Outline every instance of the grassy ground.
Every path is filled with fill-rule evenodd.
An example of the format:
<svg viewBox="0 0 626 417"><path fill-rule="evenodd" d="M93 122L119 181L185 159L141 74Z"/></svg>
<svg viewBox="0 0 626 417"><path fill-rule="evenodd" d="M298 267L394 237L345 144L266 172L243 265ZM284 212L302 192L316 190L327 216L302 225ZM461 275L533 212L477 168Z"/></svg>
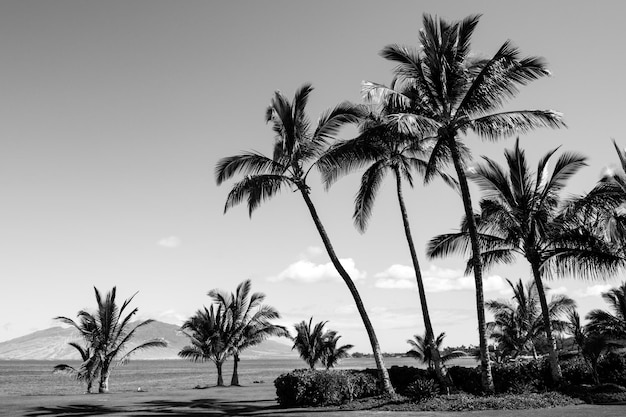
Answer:
<svg viewBox="0 0 626 417"><path fill-rule="evenodd" d="M307 416L343 417L383 415L397 417L419 416L424 417L470 416L535 417L554 417L558 416L577 417L595 416L600 417L622 417L626 415L626 406L622 405L609 406L583 405L534 410L504 410L461 412L395 412L371 410L345 411L329 408L281 409L276 402L273 384L259 384L246 387L231 387L165 392L149 392L54 396L30 396L0 397L0 416L108 416L112 415L123 416L286 416L300 417Z"/></svg>

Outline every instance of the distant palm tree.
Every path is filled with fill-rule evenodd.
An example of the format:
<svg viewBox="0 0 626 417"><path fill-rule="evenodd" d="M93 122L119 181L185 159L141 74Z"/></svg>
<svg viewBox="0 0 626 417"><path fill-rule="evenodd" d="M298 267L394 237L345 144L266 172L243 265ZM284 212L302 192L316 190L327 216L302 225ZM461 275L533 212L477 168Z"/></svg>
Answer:
<svg viewBox="0 0 626 417"><path fill-rule="evenodd" d="M402 190L403 179L412 187L414 183L413 177L414 173L424 174L428 165L425 158L430 150L427 140L416 140L411 136L402 133L397 121L389 116L395 112L391 102L368 115L361 124L360 133L356 138L338 142L332 146L318 161L327 188L339 177L360 168L367 168L361 178L361 184L355 199L355 207L353 217L356 228L361 232L365 231L371 214L376 196L386 174L393 173L396 185L396 192L407 242L415 274L421 307L428 340L434 340L434 334L428 308L425 289ZM439 358L440 353L431 345L433 359L438 380L446 385L450 384L446 369ZM441 171L440 176L450 185L456 186L455 181Z"/></svg>
<svg viewBox="0 0 626 417"><path fill-rule="evenodd" d="M121 306L116 305L116 287L106 294L104 300L98 290L94 286L97 308L95 315L83 310L78 312L79 323L69 318L61 316L54 318L76 328L87 343L87 350L80 354L90 354L89 359L83 361L82 368L86 378L96 374L100 375L99 388L99 393L105 393L109 391L109 379L113 367L127 363L132 355L140 350L156 347L166 347L168 343L160 339L155 339L142 343L125 353L126 346L134 336L137 329L149 324L154 320L144 320L133 326L130 321L137 312L137 307L123 317L124 312L136 294L125 300Z"/></svg>
<svg viewBox="0 0 626 417"><path fill-rule="evenodd" d="M334 368L339 361L349 356L348 351L354 347L352 344L348 344L337 346L340 338L336 331L327 331L324 336L324 345L323 354L321 358L321 362L327 369Z"/></svg>
<svg viewBox="0 0 626 417"><path fill-rule="evenodd" d="M608 303L611 311L607 311L599 309L595 309L589 312L586 317L589 321L587 326L591 332L600 334L612 339L617 339L626 340L626 282L623 282L621 285L602 294L602 298Z"/></svg>
<svg viewBox="0 0 626 417"><path fill-rule="evenodd" d="M233 356L234 364L231 385L239 385L238 374L238 364L240 360L239 356L242 351L248 348L259 344L270 337L289 337L289 333L285 327L271 323L272 320L279 319L280 315L277 310L270 306L261 304L265 298L265 294L256 292L250 295L251 287L251 280L246 280L238 285L235 293L228 294L218 289L211 290L208 295L221 307L228 327L228 344Z"/></svg>
<svg viewBox="0 0 626 417"><path fill-rule="evenodd" d="M191 344L182 348L178 355L182 358L198 362L212 361L215 365L217 370L217 386L224 386L222 371L223 364L232 353L229 343L229 333L228 324L224 316L223 311L221 306L215 308L212 304L209 309L205 307L199 310L191 317L183 323L182 328L183 332L190 340Z"/></svg>
<svg viewBox="0 0 626 417"><path fill-rule="evenodd" d="M535 282L531 282L525 286L521 279L514 285L510 280L506 280L513 293L512 302L497 300L488 300L486 306L494 315L494 321L486 324L491 338L498 342L498 348L505 357L515 358L521 354L532 353L533 357L537 359L536 345L545 332L539 299ZM553 330L562 331L566 326L566 322L561 320L561 316L575 307L575 301L564 295L554 295L548 305Z"/></svg>
<svg viewBox="0 0 626 417"><path fill-rule="evenodd" d="M246 199L250 215L263 201L272 197L284 188L290 188L300 193L303 198L332 263L351 293L368 335L384 391L390 394L394 393L383 358L378 340L360 295L352 279L339 260L310 196L310 189L306 182L308 174L313 167L312 161L316 161L327 145L327 141L335 135L341 127L348 123L357 123L363 115L363 108L347 103L343 103L321 115L315 130L311 130L311 123L304 110L313 87L307 83L297 90L292 103L280 91L276 93L266 112L266 122L271 123L276 136L273 158L269 158L259 153L249 152L221 159L216 166L216 178L218 185L239 173L247 174L244 179L235 184L228 195L225 207L225 211Z"/></svg>
<svg viewBox="0 0 626 417"><path fill-rule="evenodd" d="M446 335L442 331L435 340L430 340L428 335L421 336L416 334L413 339L408 339L407 343L413 348L407 352L408 356L416 359L427 365L429 369L434 369L435 361L434 357L432 355L432 351L431 346L435 346L439 353L442 349L443 341ZM446 354L440 355L440 359L444 364L451 360L462 357L467 356L466 352L460 351L453 351Z"/></svg>
<svg viewBox="0 0 626 417"><path fill-rule="evenodd" d="M515 97L519 87L549 74L542 59L534 57L522 58L518 50L508 41L503 44L493 57L486 59L472 58L470 47L471 38L480 16L470 16L459 22L450 23L442 19L425 14L419 36L420 45L419 49L390 44L382 50L381 56L398 64L394 71L396 82L405 88L390 88L383 85L369 82L364 84L364 93L371 102L384 104L391 101L399 109L394 116L398 123L407 134L413 134L419 138L431 135L436 142L430 155L426 178L427 182L443 163L453 162L458 179L467 222L473 259L481 359L483 389L492 393L494 389L488 355L481 260L477 229L474 221L471 197L466 176L466 168L460 145L461 136L471 131L484 138L492 140L508 137L540 127L558 128L564 125L560 114L549 110L528 110L497 112L509 98Z"/></svg>
<svg viewBox="0 0 626 417"><path fill-rule="evenodd" d="M549 307L542 279L557 275L574 275L578 277L601 277L605 274L614 274L623 261L611 251L607 244L567 211L560 211L564 204L559 194L569 178L585 165L585 157L574 153L565 153L557 160L550 174L547 164L557 149L549 152L541 158L534 178L528 166L524 151L520 149L517 139L514 148L505 152L508 168L508 172L490 158L483 157L486 163L475 167L470 177L482 189L484 196L480 203L481 216L471 216L477 226L481 264L488 268L496 264L513 262L516 254L523 256L530 264L542 312L544 330L549 350L549 356L552 380L559 383L561 376ZM467 253L470 239L467 216L463 221L461 232L437 236L429 242L428 252L431 257L445 256L454 253ZM475 266L476 257L472 255L467 265L467 271L471 271Z"/></svg>
<svg viewBox="0 0 626 417"><path fill-rule="evenodd" d="M300 356L307 364L311 369L315 369L316 363L320 361L324 355L326 346L325 345L325 332L324 327L327 323L327 321L317 323L313 326L312 322L313 318L311 317L308 323L303 321L294 325L296 331L296 335L293 339L293 349L297 350Z"/></svg>
<svg viewBox="0 0 626 417"><path fill-rule="evenodd" d="M599 360L603 353L614 346L606 336L592 330L590 327L581 325L580 318L576 311L573 308L568 314L568 320L567 331L573 336L575 341L579 348L579 352L588 364L592 372L592 377L596 385L600 383L597 369Z"/></svg>

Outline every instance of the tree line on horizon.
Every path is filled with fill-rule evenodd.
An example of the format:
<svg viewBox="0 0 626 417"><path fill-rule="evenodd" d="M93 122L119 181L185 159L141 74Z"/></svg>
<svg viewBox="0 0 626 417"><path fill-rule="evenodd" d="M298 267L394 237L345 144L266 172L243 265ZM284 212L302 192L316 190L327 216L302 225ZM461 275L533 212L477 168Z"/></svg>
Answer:
<svg viewBox="0 0 626 417"><path fill-rule="evenodd" d="M515 97L521 87L549 75L546 63L539 57L523 57L511 42L507 41L489 58L478 57L471 51L471 38L481 16L474 15L453 23L424 13L418 48L392 44L383 48L379 55L396 64L390 86L368 81L362 83L363 104L343 102L323 113L314 125L304 111L313 87L307 83L297 89L292 101L277 91L266 112L266 119L275 134L273 154L269 157L257 152L246 152L221 159L215 169L218 186L238 174L244 177L234 184L227 197L225 211L245 201L250 215L266 200L285 190L297 191L301 195L333 265L349 289L368 335L384 392L394 394L376 334L362 300L352 278L341 264L310 195L309 172L319 170L325 189L346 174L363 170L360 186L354 202L354 223L359 231L365 231L378 190L387 173L394 178L399 209L415 275L425 329L423 340L440 383L450 386L451 382L437 345L408 214L404 201L404 183L412 187L419 175L426 184L438 177L460 194L465 214L458 232L438 235L430 240L427 250L429 259L462 253L467 259L466 272L474 275L482 385L485 392L494 392L488 345L489 332L485 314L483 271L522 258L531 266L534 298L539 304L536 326L543 335L548 352L552 381L558 384L562 377L554 334L555 330L544 281L549 278L566 275L592 279L613 276L624 267L626 223L622 208L626 200L626 177L620 173L606 176L586 195L574 200L565 200L560 193L573 175L586 165L585 156L565 151L548 167L557 150L548 151L539 161L535 173L530 170L524 153L517 140L513 149L505 151L506 168L489 158L469 169L471 150L465 139L470 132L489 142L515 136L540 128L560 128L565 126L562 115L552 110L501 110L506 102ZM473 205L468 181L475 182L483 193L477 211ZM360 131L355 138L344 140L337 137L345 125L356 125ZM626 156L615 144L622 168L626 168ZM492 326L492 331L505 329L503 322Z"/></svg>

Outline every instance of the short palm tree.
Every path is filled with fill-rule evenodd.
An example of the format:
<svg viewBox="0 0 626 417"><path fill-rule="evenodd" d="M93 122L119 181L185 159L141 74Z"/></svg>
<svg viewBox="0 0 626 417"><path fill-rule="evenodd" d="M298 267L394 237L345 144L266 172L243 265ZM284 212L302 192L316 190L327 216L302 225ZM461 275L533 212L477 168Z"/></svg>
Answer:
<svg viewBox="0 0 626 417"><path fill-rule="evenodd" d="M315 369L315 365L322 359L325 353L325 338L326 334L324 327L327 323L327 321L319 322L314 325L312 323L313 318L311 317L308 323L303 321L294 325L296 331L296 335L293 339L293 349L297 350L301 358L306 362L310 369Z"/></svg>
<svg viewBox="0 0 626 417"><path fill-rule="evenodd" d="M609 339L603 334L593 331L590 327L581 325L580 318L576 311L573 308L568 314L568 321L566 331L572 335L581 355L585 360L589 366L592 372L592 377L596 385L600 383L597 369L599 360L603 353L614 346Z"/></svg>
<svg viewBox="0 0 626 417"><path fill-rule="evenodd" d="M289 333L285 327L270 322L280 318L279 312L271 306L261 304L265 298L265 294L256 292L250 295L251 287L251 280L246 280L238 285L235 293L226 293L217 289L211 290L208 294L221 309L224 315L224 320L227 324L228 329L228 345L233 357L234 364L231 385L239 385L238 374L238 364L240 360L240 353L246 349L259 344L270 337L289 337Z"/></svg>
<svg viewBox="0 0 626 417"><path fill-rule="evenodd" d="M600 334L612 339L617 339L626 340L626 282L623 282L621 285L602 294L602 298L608 303L610 311L595 309L589 312L586 317L589 321L587 326L591 332Z"/></svg>
<svg viewBox="0 0 626 417"><path fill-rule="evenodd" d="M424 336L414 335L412 339L408 339L407 342L412 348L407 352L407 356L414 358L427 365L429 369L434 369L435 359L432 355L432 351L431 346L435 346L439 353L442 349L443 341L446 335L443 331L434 340L429 340L429 336L425 334ZM440 355L440 360L444 363L448 362L451 360L462 357L467 356L466 352L460 351L453 351L446 354Z"/></svg>
<svg viewBox="0 0 626 417"><path fill-rule="evenodd" d="M419 36L420 48L416 49L398 45L389 45L380 52L383 57L398 64L394 72L397 83L405 88L390 88L383 85L369 82L364 84L364 93L369 101L384 104L391 101L398 110L394 116L403 130L419 138L430 135L436 142L431 153L425 179L430 180L441 165L450 162L454 165L460 188L468 228L473 259L483 388L490 393L494 390L488 355L482 272L478 234L474 220L471 197L467 180L465 162L460 147L462 136L471 131L482 137L491 140L508 137L540 127L558 128L564 125L559 114L550 110L525 110L497 112L507 100L517 94L518 88L549 74L543 59L534 57L522 58L518 50L509 41L505 42L490 59L478 59L472 56L470 46L472 36L480 16L470 16L458 22L450 22L425 14Z"/></svg>
<svg viewBox="0 0 626 417"><path fill-rule="evenodd" d="M347 344L338 346L338 342L341 337L337 333L336 331L327 331L324 336L324 345L323 354L321 358L321 362L327 369L334 368L340 360L346 358L350 355L348 351L354 347L352 344Z"/></svg>
<svg viewBox="0 0 626 417"><path fill-rule="evenodd" d="M327 145L327 141L335 135L341 127L348 123L357 123L363 115L363 108L347 103L343 103L324 113L314 130L304 110L313 86L306 84L296 91L293 101L289 101L283 94L277 91L266 113L266 122L271 123L276 136L273 157L269 158L259 153L249 152L221 159L216 166L216 180L219 185L239 173L246 174L245 178L235 184L228 195L225 207L225 211L246 199L250 216L263 201L272 197L285 188L290 188L300 193L303 198L332 263L351 293L368 335L383 388L388 393L394 393L383 358L378 340L360 295L352 279L340 262L310 196L310 189L306 182L307 177L314 164Z"/></svg>
<svg viewBox="0 0 626 417"><path fill-rule="evenodd" d="M491 300L487 301L486 306L494 315L494 321L486 324L491 338L497 342L499 351L506 357L514 359L519 355L531 353L537 360L537 342L542 339L544 332L544 327L539 298L535 282L531 282L525 285L521 279L516 283L506 280L513 293L511 301ZM548 305L552 329L562 331L566 326L566 322L560 318L575 307L575 301L564 295L554 295Z"/></svg>
<svg viewBox="0 0 626 417"><path fill-rule="evenodd" d="M139 328L149 324L154 320L145 320L132 325L131 320L138 310L136 307L124 316L124 312L136 294L127 299L119 307L116 302L116 286L102 298L98 289L94 287L97 304L97 311L93 314L83 310L78 312L79 323L69 318L61 316L55 319L77 328L87 345L88 352L91 356L80 366L87 378L91 375L99 374L99 393L105 393L109 391L109 380L112 369L116 366L126 364L132 355L138 351L150 348L167 346L167 342L158 338L140 344L126 352L128 344Z"/></svg>
<svg viewBox="0 0 626 417"><path fill-rule="evenodd" d="M549 307L544 288L543 279L561 275L595 278L615 273L621 262L620 257L613 254L605 242L589 230L567 211L559 210L564 204L559 194L569 178L585 165L585 157L574 153L565 153L558 158L553 170L549 173L548 164L556 149L547 153L539 162L535 178L529 169L525 155L517 140L513 149L505 151L508 168L508 172L490 158L484 157L485 164L477 165L470 177L479 185L485 195L480 203L482 215L471 218L477 226L481 264L488 268L500 263L513 263L516 254L523 256L530 265L542 312L544 330L549 349L551 372L554 382L560 382L561 376ZM445 256L454 253L467 254L471 235L467 226L467 216L463 221L461 232L437 236L429 242L428 252L431 257ZM472 256L468 262L468 272L475 268L476 257Z"/></svg>

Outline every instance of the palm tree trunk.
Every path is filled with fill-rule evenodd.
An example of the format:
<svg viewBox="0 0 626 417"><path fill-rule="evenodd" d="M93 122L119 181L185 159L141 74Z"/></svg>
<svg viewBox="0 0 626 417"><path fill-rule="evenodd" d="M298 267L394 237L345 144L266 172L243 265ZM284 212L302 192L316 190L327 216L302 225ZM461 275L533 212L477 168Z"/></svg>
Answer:
<svg viewBox="0 0 626 417"><path fill-rule="evenodd" d="M556 346L556 342L553 336L549 309L543 284L541 278L538 262L534 261L531 261L531 266L542 311L542 316L544 324L544 328L546 335L546 339L549 350L549 359L552 381L557 384L562 380L562 374L558 358L558 352Z"/></svg>
<svg viewBox="0 0 626 417"><path fill-rule="evenodd" d="M215 363L217 370L217 386L224 386L222 370L223 361L216 361Z"/></svg>
<svg viewBox="0 0 626 417"><path fill-rule="evenodd" d="M373 352L378 371L381 384L384 392L391 395L396 395L390 380L388 372L385 366L379 343L372 325L359 293L353 281L340 262L318 215L314 205L309 195L308 189L302 184L299 189L303 197L320 236L333 265L347 286L353 298L367 332Z"/></svg>
<svg viewBox="0 0 626 417"><path fill-rule="evenodd" d="M416 278L421 307L423 316L426 333L426 339L430 341L428 348L431 352L431 356L437 377L443 386L451 386L452 382L445 366L441 359L440 353L434 342L434 333L429 313L423 281L420 267L412 236L407 212L403 197L401 178L398 166L393 167L396 180L398 202L400 207L406 238L408 244Z"/></svg>
<svg viewBox="0 0 626 417"><path fill-rule="evenodd" d="M233 386L239 386L238 374L238 370L239 354L234 352L233 357L234 362L233 367L233 372L230 385Z"/></svg>
<svg viewBox="0 0 626 417"><path fill-rule="evenodd" d="M99 386L98 392L101 393L108 393L109 391L109 383L110 371L108 367L103 367L101 371Z"/></svg>
<svg viewBox="0 0 626 417"><path fill-rule="evenodd" d="M491 393L495 391L491 369L487 341L487 335L482 270L482 261L480 257L480 248L478 240L478 236L469 188L467 180L454 136L450 134L447 139L461 190L461 194L468 225L472 252L473 268L476 290L475 292L478 323L482 386L485 391Z"/></svg>

